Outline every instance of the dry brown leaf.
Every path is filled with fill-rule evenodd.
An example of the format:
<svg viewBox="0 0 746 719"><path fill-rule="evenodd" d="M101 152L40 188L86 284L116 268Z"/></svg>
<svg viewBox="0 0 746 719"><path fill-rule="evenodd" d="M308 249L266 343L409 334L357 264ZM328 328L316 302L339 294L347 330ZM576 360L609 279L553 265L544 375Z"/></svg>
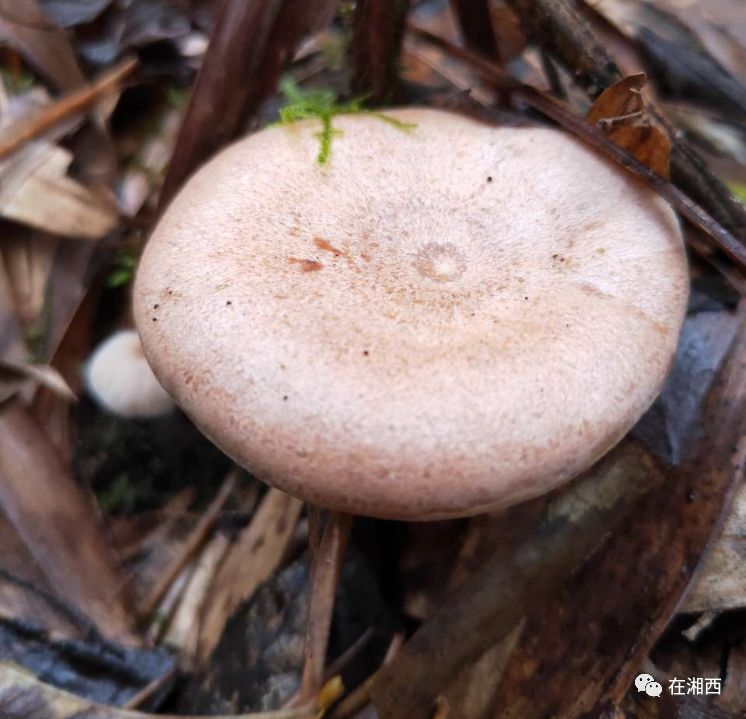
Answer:
<svg viewBox="0 0 746 719"><path fill-rule="evenodd" d="M89 617L103 635L127 642L133 642L131 604L128 600L127 583L99 523L95 502L81 488L60 461L59 456L40 427L17 401L11 400L0 407L0 504L59 595Z"/></svg>
<svg viewBox="0 0 746 719"><path fill-rule="evenodd" d="M118 223L118 213L112 200L85 187L66 175L73 156L65 149L45 141L39 140L28 144L21 150L0 164L0 215L7 218L56 235L78 239L99 239L112 230Z"/></svg>
<svg viewBox="0 0 746 719"><path fill-rule="evenodd" d="M57 245L57 238L21 227L8 225L0 249L4 258L19 320L26 332L32 330L43 311L47 281L51 272Z"/></svg>
<svg viewBox="0 0 746 719"><path fill-rule="evenodd" d="M6 270L5 263L0 253L0 357L6 361L21 362L25 359L25 349L22 337L21 328L15 310L12 288ZM18 381L18 377L0 378L0 403L4 402L18 391L23 383Z"/></svg>
<svg viewBox="0 0 746 719"><path fill-rule="evenodd" d="M588 122L604 130L611 140L634 156L641 162L662 177L668 179L670 175L670 158L671 144L666 133L654 122L647 112L642 91L647 79L644 72L628 77L609 87L596 99L586 116Z"/></svg>
<svg viewBox="0 0 746 719"><path fill-rule="evenodd" d="M5 373L33 381L32 393L37 386L44 386L58 397L68 402L77 400L76 395L59 372L55 368L48 365L43 365L0 359L0 373Z"/></svg>
<svg viewBox="0 0 746 719"><path fill-rule="evenodd" d="M60 89L67 90L83 83L84 78L75 58L74 52L66 34L42 13L36 0L0 0L0 37L23 56L28 63Z"/></svg>

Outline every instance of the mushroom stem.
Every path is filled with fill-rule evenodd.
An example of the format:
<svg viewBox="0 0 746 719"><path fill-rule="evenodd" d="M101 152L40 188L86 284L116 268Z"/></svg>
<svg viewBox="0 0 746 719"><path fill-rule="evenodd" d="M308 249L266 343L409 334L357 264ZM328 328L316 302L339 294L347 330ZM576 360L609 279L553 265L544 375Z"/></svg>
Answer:
<svg viewBox="0 0 746 719"><path fill-rule="evenodd" d="M334 606L334 601L353 518L350 514L334 511L329 513L320 541L315 542L311 536L310 544L312 553L311 588L309 614L306 637L305 662L300 690L292 704L303 704L317 695L324 682L324 666ZM314 506L309 506L309 527L318 526L321 510Z"/></svg>

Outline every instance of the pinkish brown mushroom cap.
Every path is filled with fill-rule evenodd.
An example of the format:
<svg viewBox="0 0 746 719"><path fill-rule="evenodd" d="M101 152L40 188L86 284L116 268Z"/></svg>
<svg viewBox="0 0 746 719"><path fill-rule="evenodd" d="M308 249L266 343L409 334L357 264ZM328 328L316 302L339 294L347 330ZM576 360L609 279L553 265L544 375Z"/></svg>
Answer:
<svg viewBox="0 0 746 719"><path fill-rule="evenodd" d="M175 199L151 237L140 266L135 287L135 313L145 352L159 380L182 408L219 447L261 479L316 504L357 513L393 518L431 519L474 514L541 494L583 471L619 441L657 396L671 364L685 310L689 279L680 230L672 209L633 179L562 132L539 128L496 128L453 114L421 108L390 111L389 115L418 126L407 132L370 115L337 116L329 164L318 165L318 121L264 129L228 148L198 172Z"/></svg>

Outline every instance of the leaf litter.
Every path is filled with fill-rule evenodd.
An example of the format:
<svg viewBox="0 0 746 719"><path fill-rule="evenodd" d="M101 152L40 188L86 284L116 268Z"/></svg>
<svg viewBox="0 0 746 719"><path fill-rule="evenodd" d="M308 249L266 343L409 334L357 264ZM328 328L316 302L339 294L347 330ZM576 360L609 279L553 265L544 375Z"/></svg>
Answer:
<svg viewBox="0 0 746 719"><path fill-rule="evenodd" d="M463 3L421 2L411 14L430 36L405 24L405 13L386 14L379 0L361 0L355 10L329 2L227 2L220 17L211 2L27 1L0 5L4 97L0 209L7 231L0 264L1 338L0 497L4 510L0 556L0 712L11 717L143 717L132 709L183 714L260 712L266 719L317 715L422 718L637 716L737 717L746 710L746 578L743 566L744 314L739 302L744 210L712 177L698 153L735 188L746 181L744 135L732 129L743 110L745 19L728 2L680 4L606 0L570 12L564 0L511 0L474 19ZM317 510L243 476L219 487L229 465L179 417L153 424L105 419L80 392L79 369L95 339L130 322L127 289L139 250L156 215L192 169L220 147L267 118L321 120L319 164L333 154L334 114L364 111L388 120L382 99L453 107L494 120L490 103L500 104L500 121L537 122L537 110L645 177L653 187L704 221L689 229L694 294L671 378L658 401L624 442L568 488L503 512L423 527L329 515L324 525ZM666 681L679 674L716 676L724 685L721 695L654 702L639 695L631 680L644 669ZM624 55L624 77L598 61L601 17ZM174 92L188 93L209 31L213 37L189 105L172 103ZM537 24L530 8L541 7L554 29ZM301 39L324 30L301 51ZM189 467L176 460L189 447Z"/></svg>

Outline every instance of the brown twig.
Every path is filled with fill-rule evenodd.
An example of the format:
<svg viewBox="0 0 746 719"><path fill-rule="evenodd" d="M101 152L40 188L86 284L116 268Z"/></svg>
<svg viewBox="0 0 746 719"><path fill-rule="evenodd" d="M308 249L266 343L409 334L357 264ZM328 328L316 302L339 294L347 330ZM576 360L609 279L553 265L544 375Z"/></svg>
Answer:
<svg viewBox="0 0 746 719"><path fill-rule="evenodd" d="M162 691L168 684L176 678L179 669L175 665L167 671L154 679L134 695L121 707L126 710L136 709L140 707Z"/></svg>
<svg viewBox="0 0 746 719"><path fill-rule="evenodd" d="M93 83L67 94L52 104L29 112L0 131L0 161L22 147L27 142L39 137L55 126L74 115L88 109L104 96L117 90L125 79L131 75L138 65L138 61L133 58L128 58L106 71Z"/></svg>
<svg viewBox="0 0 746 719"><path fill-rule="evenodd" d="M467 47L489 58L494 58L497 53L496 41L492 26L489 4L488 0L449 0L452 10L458 21L463 39Z"/></svg>
<svg viewBox="0 0 746 719"><path fill-rule="evenodd" d="M746 245L718 222L679 188L644 165L626 151L614 143L600 130L584 121L560 102L531 87L518 82L493 63L463 48L455 46L451 43L420 28L412 27L412 31L415 35L436 45L451 55L468 63L481 74L485 80L510 93L513 98L519 99L556 122L566 130L619 164L667 200L676 211L709 236L715 244L733 259L739 266L746 268Z"/></svg>
<svg viewBox="0 0 746 719"><path fill-rule="evenodd" d="M333 708L330 715L330 719L347 719L356 715L370 702L370 693L378 673L377 670L359 685L338 704ZM396 633L392 639L382 663L382 666L386 665L394 658L404 642L404 635L401 633Z"/></svg>
<svg viewBox="0 0 746 719"><path fill-rule="evenodd" d="M410 0L358 0L355 12L353 28L353 37L350 46L352 73L352 89L354 93L367 95L373 103L381 103L391 99L394 94L398 77L397 66Z"/></svg>
<svg viewBox="0 0 746 719"><path fill-rule="evenodd" d="M597 42L589 24L571 0L507 0L508 4L520 18L522 27L528 36L535 40L552 55L562 60L575 74L576 78L586 89L591 96L595 97L606 87L621 79L617 68L602 46Z"/></svg>
<svg viewBox="0 0 746 719"><path fill-rule="evenodd" d="M353 517L342 512L330 512L318 549L314 552L311 579L311 592L309 616L306 639L306 656L300 691L293 703L303 703L317 695L323 684L325 671L325 659L334 606L334 600Z"/></svg>
<svg viewBox="0 0 746 719"><path fill-rule="evenodd" d="M235 468L230 471L217 494L194 528L178 555L164 572L143 603L139 613L143 619L148 619L156 609L173 582L204 542L213 528L225 504L236 485L239 471Z"/></svg>

